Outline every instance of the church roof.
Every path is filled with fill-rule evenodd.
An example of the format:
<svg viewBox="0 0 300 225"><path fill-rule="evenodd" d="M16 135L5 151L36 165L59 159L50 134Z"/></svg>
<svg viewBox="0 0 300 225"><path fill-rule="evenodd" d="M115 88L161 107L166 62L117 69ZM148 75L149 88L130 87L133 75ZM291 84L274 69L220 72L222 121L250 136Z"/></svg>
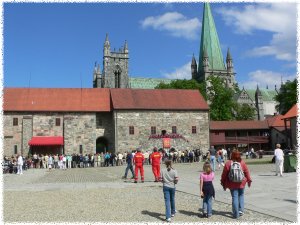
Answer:
<svg viewBox="0 0 300 225"><path fill-rule="evenodd" d="M256 121L250 120L248 121L210 121L210 130L247 130L266 129L270 129L266 120L262 121Z"/></svg>
<svg viewBox="0 0 300 225"><path fill-rule="evenodd" d="M130 80L130 87L134 89L153 89L162 82L163 83L167 84L171 83L172 79L153 78L143 78L131 77Z"/></svg>
<svg viewBox="0 0 300 225"><path fill-rule="evenodd" d="M209 62L209 68L212 70L226 70L222 53L218 36L213 17L211 12L210 5L209 3L204 3L203 14L202 24L201 41L199 59L199 67L198 71L202 71L203 66L203 62L202 58L204 53L204 48L206 51L208 56Z"/></svg>
<svg viewBox="0 0 300 225"><path fill-rule="evenodd" d="M259 90L260 90L262 96L262 100L265 101L275 101L274 98L277 94L278 93L274 90L264 89L260 88ZM256 89L245 89L245 90L249 96L254 102L255 100L255 95Z"/></svg>
<svg viewBox="0 0 300 225"><path fill-rule="evenodd" d="M112 104L114 109L126 109L161 110L208 110L209 108L206 102L198 90L186 90L164 89L156 89L152 90L140 89L111 89Z"/></svg>
<svg viewBox="0 0 300 225"><path fill-rule="evenodd" d="M25 111L29 112L36 111L51 111L60 112L64 111L71 112L92 112L99 111L106 112L111 111L110 94L109 89L87 88L79 89L81 88L4 88L4 98L3 111Z"/></svg>

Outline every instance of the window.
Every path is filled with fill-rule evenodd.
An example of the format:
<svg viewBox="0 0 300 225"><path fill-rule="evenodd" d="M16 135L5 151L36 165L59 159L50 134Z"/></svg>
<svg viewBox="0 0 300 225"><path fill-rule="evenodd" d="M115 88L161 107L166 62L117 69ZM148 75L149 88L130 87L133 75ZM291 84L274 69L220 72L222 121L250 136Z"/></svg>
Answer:
<svg viewBox="0 0 300 225"><path fill-rule="evenodd" d="M96 114L96 128L99 128L103 126L103 122L99 114Z"/></svg>
<svg viewBox="0 0 300 225"><path fill-rule="evenodd" d="M17 154L18 149L16 144L15 146L14 144L14 154Z"/></svg>
<svg viewBox="0 0 300 225"><path fill-rule="evenodd" d="M192 126L192 134L196 134L197 133L196 128L196 126Z"/></svg>
<svg viewBox="0 0 300 225"><path fill-rule="evenodd" d="M175 134L177 133L177 127L176 126L172 126L172 133Z"/></svg>
<svg viewBox="0 0 300 225"><path fill-rule="evenodd" d="M79 147L80 153L81 155L83 153L83 149L81 144Z"/></svg>
<svg viewBox="0 0 300 225"><path fill-rule="evenodd" d="M55 121L56 126L60 126L60 118L56 118L56 123Z"/></svg>
<svg viewBox="0 0 300 225"><path fill-rule="evenodd" d="M215 132L215 135L219 135L219 132Z"/></svg>
<svg viewBox="0 0 300 225"><path fill-rule="evenodd" d="M157 127L153 126L151 128L151 132L152 136L154 134L156 134L156 128Z"/></svg>
<svg viewBox="0 0 300 225"><path fill-rule="evenodd" d="M129 133L130 135L134 135L134 126L129 126Z"/></svg>
<svg viewBox="0 0 300 225"><path fill-rule="evenodd" d="M18 126L18 118L13 118L13 126Z"/></svg>

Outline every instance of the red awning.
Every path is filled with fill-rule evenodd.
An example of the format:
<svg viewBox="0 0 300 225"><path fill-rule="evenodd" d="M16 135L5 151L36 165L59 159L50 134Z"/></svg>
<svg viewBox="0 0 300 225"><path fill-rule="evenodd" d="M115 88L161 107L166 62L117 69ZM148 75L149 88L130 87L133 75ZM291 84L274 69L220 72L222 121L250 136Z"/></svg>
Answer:
<svg viewBox="0 0 300 225"><path fill-rule="evenodd" d="M64 144L64 140L62 136L34 136L36 137L32 137L32 138L28 143L29 145L34 146L44 146L55 145L59 145L59 146Z"/></svg>

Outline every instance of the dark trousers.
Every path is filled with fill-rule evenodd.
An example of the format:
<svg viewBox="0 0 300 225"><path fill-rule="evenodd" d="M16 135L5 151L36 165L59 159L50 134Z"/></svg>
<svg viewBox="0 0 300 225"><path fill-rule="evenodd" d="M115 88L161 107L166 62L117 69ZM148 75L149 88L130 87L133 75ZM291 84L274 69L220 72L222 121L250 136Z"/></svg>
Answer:
<svg viewBox="0 0 300 225"><path fill-rule="evenodd" d="M134 177L133 165L130 163L129 165L128 163L125 171L125 178L127 178L128 170L130 170L132 174L132 177Z"/></svg>

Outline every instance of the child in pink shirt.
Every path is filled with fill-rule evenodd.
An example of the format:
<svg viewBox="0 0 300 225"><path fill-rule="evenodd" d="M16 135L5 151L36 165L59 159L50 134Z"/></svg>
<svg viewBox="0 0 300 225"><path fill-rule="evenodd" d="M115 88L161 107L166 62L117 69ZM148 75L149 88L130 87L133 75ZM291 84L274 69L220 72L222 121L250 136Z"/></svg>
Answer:
<svg viewBox="0 0 300 225"><path fill-rule="evenodd" d="M212 216L212 197L216 198L215 197L215 192L214 187L212 182L214 179L214 173L211 168L211 166L209 162L205 162L203 166L203 171L200 175L200 195L202 199L203 197L203 207L202 205L203 212L202 217L208 217L208 218Z"/></svg>

